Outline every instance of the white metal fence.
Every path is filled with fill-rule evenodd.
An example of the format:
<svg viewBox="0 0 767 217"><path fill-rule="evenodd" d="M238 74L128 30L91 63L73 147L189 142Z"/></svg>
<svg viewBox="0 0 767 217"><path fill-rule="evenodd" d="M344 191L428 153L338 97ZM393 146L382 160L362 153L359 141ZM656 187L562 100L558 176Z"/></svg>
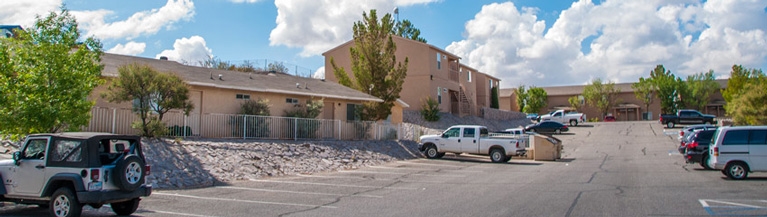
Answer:
<svg viewBox="0 0 767 217"><path fill-rule="evenodd" d="M172 111L165 114L163 120L169 130L169 136L188 137L222 138L314 140L389 140L396 139L417 141L421 135L438 133L441 131L426 128L408 123L398 124L382 123L367 121L347 121L320 119L312 119L285 117L246 115L234 114L197 114L185 115L181 112ZM84 131L105 132L120 134L139 134L138 130L131 127L132 123L139 121L138 116L129 109L94 107L92 111L92 117L89 125L83 129Z"/></svg>

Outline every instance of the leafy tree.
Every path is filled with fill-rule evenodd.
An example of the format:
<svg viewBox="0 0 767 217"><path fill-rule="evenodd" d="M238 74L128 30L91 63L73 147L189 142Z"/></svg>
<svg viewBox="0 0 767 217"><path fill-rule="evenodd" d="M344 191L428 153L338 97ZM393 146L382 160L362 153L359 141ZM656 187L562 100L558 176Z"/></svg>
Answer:
<svg viewBox="0 0 767 217"><path fill-rule="evenodd" d="M371 10L369 16L363 12L363 20L355 23L353 28L355 45L350 48L353 78L349 76L344 68L337 66L332 58L330 60L335 74L340 84L366 93L379 98L384 102L364 102L360 111L360 119L365 120L379 120L386 119L391 113L391 108L399 97L407 71L408 57L404 58L404 63L397 62L395 54L396 46L392 39L391 33L394 25L390 14L385 14L379 22L375 9Z"/></svg>
<svg viewBox="0 0 767 217"><path fill-rule="evenodd" d="M420 112L424 120L431 122L439 121L440 117L439 112L440 112L439 103L434 98L428 97L429 98L424 98L422 101L422 108Z"/></svg>
<svg viewBox="0 0 767 217"><path fill-rule="evenodd" d="M270 104L268 99L260 99L256 100L246 100L241 106L240 113L246 116L234 116L230 117L229 123L231 126L232 132L232 136L237 137L265 137L269 136L270 132L268 117L264 116L270 116ZM245 135L241 134L245 133Z"/></svg>
<svg viewBox="0 0 767 217"><path fill-rule="evenodd" d="M133 127L141 130L141 135L151 137L163 135L162 129L164 129L162 122L164 114L174 109L182 109L187 115L193 108L191 101L188 101L188 87L181 78L174 74L168 73L159 73L150 66L133 63L118 67L119 77L113 80L106 93L101 96L111 102L121 103L127 101L134 101L133 111L138 114L140 118L140 122L134 123Z"/></svg>
<svg viewBox="0 0 767 217"><path fill-rule="evenodd" d="M615 87L614 82L603 83L603 81L599 78L592 80L591 84L584 87L583 95L588 105L595 107L599 110L602 116L606 115L611 108L617 104L617 95L620 91L620 89Z"/></svg>
<svg viewBox="0 0 767 217"><path fill-rule="evenodd" d="M755 78L751 81L744 84L743 88L748 90L737 96L727 104L729 106L727 111L733 118L733 122L738 125L767 125L767 104L764 103L767 102L767 78L763 77Z"/></svg>
<svg viewBox="0 0 767 217"><path fill-rule="evenodd" d="M491 90L491 103L490 107L496 109L500 108L499 107L498 88L497 85L496 87L495 85Z"/></svg>
<svg viewBox="0 0 767 217"><path fill-rule="evenodd" d="M760 81L758 80L766 76L761 69L746 69L739 65L733 65L732 70L729 77L726 89L722 91L722 95L726 102L731 102L739 95L746 91L745 85L748 83Z"/></svg>
<svg viewBox="0 0 767 217"><path fill-rule="evenodd" d="M520 112L524 112L524 110L526 103L527 96L527 92L524 85L520 85L519 87L514 90L514 92L517 97L516 99L518 107Z"/></svg>
<svg viewBox="0 0 767 217"><path fill-rule="evenodd" d="M639 82L631 84L633 89L634 89L634 93L637 99L641 100L645 107L645 111L649 113L649 107L653 102L657 91L657 87L653 81L648 78L640 77ZM652 117L648 117L648 119L650 118Z"/></svg>
<svg viewBox="0 0 767 217"><path fill-rule="evenodd" d="M104 82L100 77L103 67L100 63L102 44L91 36L83 41L78 41L81 37L76 20L63 6L59 12L51 12L45 17L37 17L34 26L24 30L15 30L16 37L0 39L0 105L0 134L16 139L25 134L76 130L89 123L91 106L95 103L87 99L93 89Z"/></svg>
<svg viewBox="0 0 767 217"><path fill-rule="evenodd" d="M678 96L680 93L679 89L683 83L680 77L679 79L662 65L657 65L655 69L651 72L650 79L657 89L657 94L660 100L661 106L661 113L666 114L675 113L678 108Z"/></svg>
<svg viewBox="0 0 767 217"><path fill-rule="evenodd" d="M693 108L702 111L709 102L710 96L718 90L720 89L719 83L716 82L713 70L710 70L706 73L699 73L692 75L688 76L685 85L682 85L683 89L682 102L684 102L685 106L689 108Z"/></svg>
<svg viewBox="0 0 767 217"><path fill-rule="evenodd" d="M573 96L568 98L568 102L572 108L573 108L577 111L580 111L582 107L581 101L579 97L580 96Z"/></svg>
<svg viewBox="0 0 767 217"><path fill-rule="evenodd" d="M739 65L733 65L727 87L722 92L723 97L727 103L725 106L725 110L729 116L732 116L736 124L740 124L756 122L757 117L749 117L757 112L761 109L765 109L761 105L752 103L749 100L758 99L761 90L757 90L753 88L765 87L761 84L766 82L767 78L761 69L746 69ZM747 99L739 99L741 98L749 98Z"/></svg>
<svg viewBox="0 0 767 217"><path fill-rule="evenodd" d="M409 20L403 20L402 22L398 22L396 23L396 27L394 29L393 28L391 33L395 35L425 43L427 43L426 39L422 37L420 37L420 30L413 25Z"/></svg>
<svg viewBox="0 0 767 217"><path fill-rule="evenodd" d="M547 105L547 95L546 91L542 88L533 86L527 91L526 96L526 103L525 107L523 111L526 113L539 113L541 109Z"/></svg>

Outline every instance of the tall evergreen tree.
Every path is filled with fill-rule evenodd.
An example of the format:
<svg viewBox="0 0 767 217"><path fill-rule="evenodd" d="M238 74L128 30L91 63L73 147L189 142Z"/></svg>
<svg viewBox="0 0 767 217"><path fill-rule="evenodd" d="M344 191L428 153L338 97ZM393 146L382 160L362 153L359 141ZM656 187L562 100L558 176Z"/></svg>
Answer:
<svg viewBox="0 0 767 217"><path fill-rule="evenodd" d="M383 102L365 102L359 112L359 117L363 120L379 120L386 119L390 114L395 101L399 98L407 71L408 58L404 57L404 61L399 62L394 54L397 48L391 36L394 26L394 22L390 14L385 14L379 22L376 10L371 10L369 15L363 12L363 20L355 23L353 29L354 46L350 48L353 78L349 76L344 68L337 66L335 62L331 57L331 64L340 84L369 94L383 100Z"/></svg>
<svg viewBox="0 0 767 217"><path fill-rule="evenodd" d="M520 85L518 88L514 89L514 92L516 96L516 101L518 106L519 112L524 112L524 108L526 107L527 93L526 89L524 85Z"/></svg>
<svg viewBox="0 0 767 217"><path fill-rule="evenodd" d="M409 20L403 20L402 22L398 22L396 23L396 27L394 29L393 28L391 33L399 36L413 40L419 41L424 43L428 43L426 39L422 37L420 37L420 30L413 25Z"/></svg>

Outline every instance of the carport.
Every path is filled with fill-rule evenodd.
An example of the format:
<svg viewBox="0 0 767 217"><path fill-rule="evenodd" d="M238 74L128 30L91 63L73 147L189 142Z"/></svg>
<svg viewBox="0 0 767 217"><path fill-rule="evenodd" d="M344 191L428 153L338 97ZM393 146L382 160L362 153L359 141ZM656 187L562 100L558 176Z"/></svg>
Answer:
<svg viewBox="0 0 767 217"><path fill-rule="evenodd" d="M633 104L628 103L625 103L621 104L617 105L619 106L613 108L613 114L615 114L616 121L633 121L640 120L640 106Z"/></svg>

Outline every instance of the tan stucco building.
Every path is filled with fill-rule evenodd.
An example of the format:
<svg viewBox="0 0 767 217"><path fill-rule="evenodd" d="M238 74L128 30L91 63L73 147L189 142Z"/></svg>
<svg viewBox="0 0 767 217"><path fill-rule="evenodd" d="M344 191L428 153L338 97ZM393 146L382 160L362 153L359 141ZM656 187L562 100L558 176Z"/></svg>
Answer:
<svg viewBox="0 0 767 217"><path fill-rule="evenodd" d="M610 109L609 113L615 116L617 121L626 121L643 120L643 113L650 113L649 120L657 120L661 112L660 99L656 95L649 106L649 110L645 107L644 102L636 97L634 89L631 87L633 83L619 83L614 86L621 91L617 96L617 101L618 105ZM538 113L542 114L561 109L572 109L568 99L574 96L581 98L585 85L578 85L574 86L562 86L542 87L548 95L547 106L541 109ZM701 113L714 115L721 118L725 115L723 107L724 101L720 91L726 87L728 80L717 80L720 86L720 90L716 92L710 96L709 103ZM504 110L519 111L519 107L516 101L517 98L512 87L509 89L503 89L500 91L500 109ZM601 115L597 108L585 105L579 111L584 113L588 118L597 118L602 119Z"/></svg>
<svg viewBox="0 0 767 217"><path fill-rule="evenodd" d="M205 127L215 129L217 124L224 125L228 123L218 123L206 122L205 118L214 115L227 115L240 113L242 103L248 100L267 99L270 103L270 116L283 116L286 111L305 106L308 100L323 100L324 104L323 110L318 119L338 120L345 121L350 113L347 109L350 105L357 105L366 102L381 102L381 99L332 82L316 79L299 77L285 74L264 72L258 73L248 73L190 66L171 61L113 54L105 53L102 57L103 70L102 75L108 81L94 90L90 98L96 102L94 108L112 108L130 110L133 106L132 102L110 103L99 96L107 90L110 80L118 76L118 66L135 63L147 65L162 73L173 73L181 77L190 86L189 99L193 104L194 108L185 120L185 125L192 127L195 134L205 134ZM395 104L393 111L397 112L389 122L395 123L402 123L402 110L409 105L400 102Z"/></svg>
<svg viewBox="0 0 767 217"><path fill-rule="evenodd" d="M392 36L394 43L398 46L395 54L397 61L402 62L407 58L409 62L406 76L399 99L410 106L405 110L421 110L424 99L430 97L439 101L441 111L461 115L478 115L479 109L490 106L491 88L499 85L500 79L488 75L473 68L460 63L460 57L441 49L428 44L396 36ZM350 40L324 53L325 59L325 79L334 82L339 81L334 74L331 59L340 67L344 69L352 77L350 48L354 45L354 41Z"/></svg>

